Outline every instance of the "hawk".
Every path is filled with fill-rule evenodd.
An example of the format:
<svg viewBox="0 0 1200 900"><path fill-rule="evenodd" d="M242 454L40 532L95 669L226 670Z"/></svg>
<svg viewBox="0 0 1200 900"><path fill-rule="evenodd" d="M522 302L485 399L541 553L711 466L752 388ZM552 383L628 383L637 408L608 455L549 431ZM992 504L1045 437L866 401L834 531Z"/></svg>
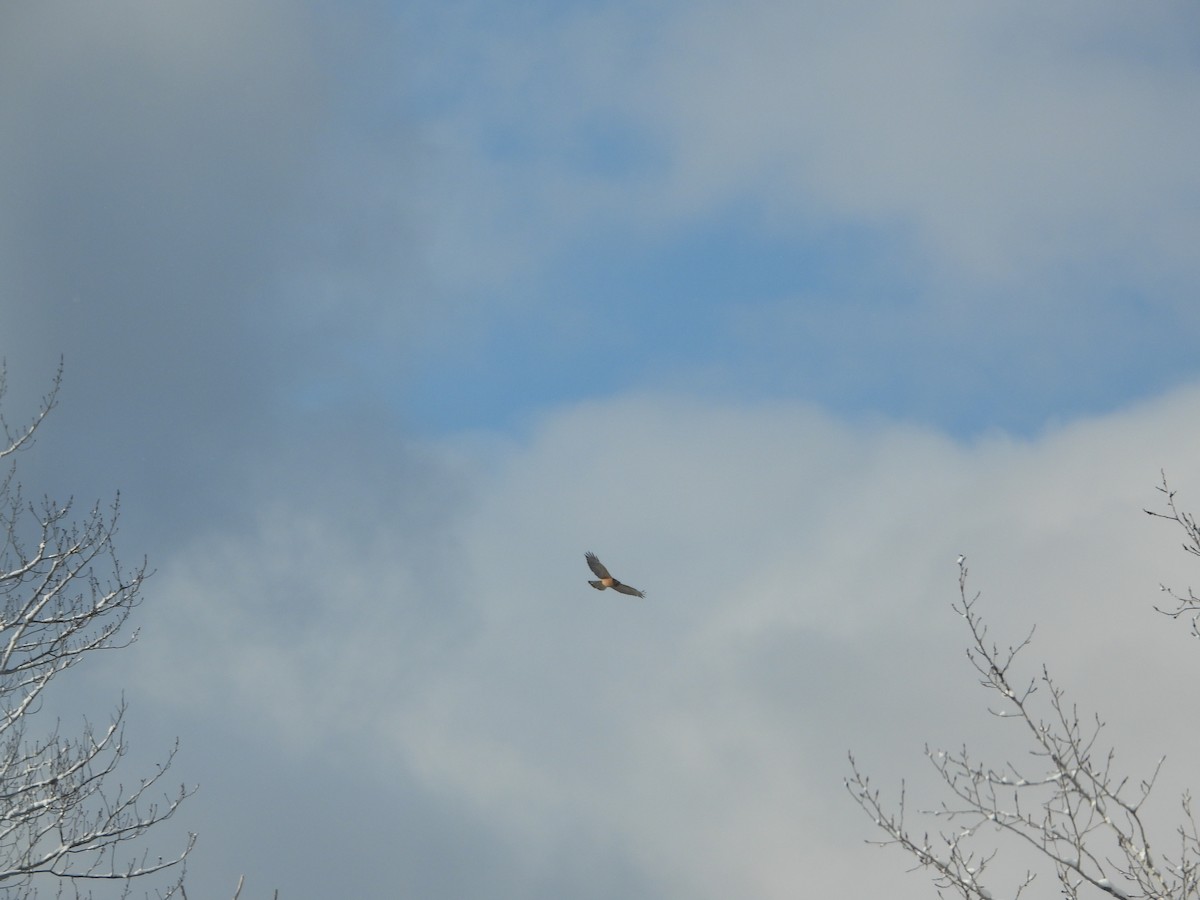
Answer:
<svg viewBox="0 0 1200 900"><path fill-rule="evenodd" d="M600 579L588 582L592 587L598 590L604 590L610 587L619 592L641 598L645 596L642 591L622 583L611 575L607 569L593 553L587 552L585 556L588 565L594 574Z"/></svg>

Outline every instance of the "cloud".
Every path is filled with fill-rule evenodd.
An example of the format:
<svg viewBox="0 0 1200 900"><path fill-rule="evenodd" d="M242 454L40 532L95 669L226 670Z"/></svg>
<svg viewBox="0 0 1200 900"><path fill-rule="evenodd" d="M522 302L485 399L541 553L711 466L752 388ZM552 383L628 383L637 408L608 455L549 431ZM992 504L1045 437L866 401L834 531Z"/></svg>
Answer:
<svg viewBox="0 0 1200 900"><path fill-rule="evenodd" d="M424 189L447 291L477 297L455 339L426 348L419 369L475 417L501 416L502 397L477 401L476 369L497 369L507 391L570 403L581 363L562 374L553 350L600 326L627 351L621 368L585 370L595 392L709 382L756 396L800 397L846 411L884 409L970 434L995 423L1030 434L1057 415L1098 412L1143 399L1188 379L1198 319L1192 297L1195 178L1188 110L1197 71L1178 35L1191 33L1195 13L1185 4L1162 4L1149 17L1117 5L980 9L925 1L875 4L852 15L823 4L657 5L650 11L614 4L536 8L472 30L454 13L430 17L432 39L417 50L411 103L441 157ZM460 425L447 412L420 411L430 421Z"/></svg>
<svg viewBox="0 0 1200 900"><path fill-rule="evenodd" d="M484 213L508 203L503 219L519 229L547 220L568 235L617 215L653 234L682 221L713 214L753 198L776 228L795 234L857 222L879 230L921 259L920 268L938 280L993 285L1026 290L1050 276L1097 271L1096 287L1113 278L1179 283L1195 276L1188 237L1198 226L1185 199L1196 188L1188 161L1197 134L1184 123L1197 75L1181 39L1195 15L1187 4L1165 4L1148 17L1120 6L1073 4L1050 13L1035 5L982 9L923 1L876 4L854 16L830 6L757 3L731 10L718 4L628 9L619 4L516 16L482 32L466 28L451 15L436 21L436 67L429 56L415 63L417 88L438 100L426 107L450 145L473 150L490 184L507 183L512 196L483 197ZM602 151L597 135L608 135L608 172L590 165L581 147Z"/></svg>
<svg viewBox="0 0 1200 900"><path fill-rule="evenodd" d="M402 347L426 303L409 286L421 280L405 232L400 195L416 164L403 153L405 130L365 127L357 70L347 62L354 50L369 58L370 42L340 43L369 14L361 9L327 30L318 11L269 0L244 3L117 3L98 8L49 3L4 12L0 141L11 164L0 177L3 197L0 294L14 404L32 405L62 355L66 367L61 412L44 431L43 451L29 465L59 493L90 493L98 485L120 485L129 501L126 523L141 535L186 537L193 524L236 510L257 460L338 428L368 429L404 372ZM86 446L55 431L60 420L87 436Z"/></svg>
<svg viewBox="0 0 1200 900"><path fill-rule="evenodd" d="M1199 393L1191 388L1142 407L1064 427L1030 442L995 436L964 445L931 431L883 421L852 425L794 404L733 408L673 395L632 395L548 413L520 440L444 450L472 490L431 519L390 500L312 504L275 496L248 532L217 535L164 561L141 655L151 707L178 702L199 715L255 723L260 751L290 759L304 781L349 763L402 823L433 808L458 820L428 859L408 858L418 881L447 855L469 860L475 843L495 854L491 896L554 896L563 884L592 883L601 897L622 886L634 896L792 896L801 884L829 893L847 882L845 867L904 870L903 859L850 849L871 832L839 787L848 748L887 786L905 774L922 787L922 742L1004 747L961 654L965 637L948 605L955 595L955 556L964 551L998 641L1017 641L1038 624L1028 673L1044 658L1082 706L1103 710L1130 765L1195 741L1185 724L1158 714L1176 703L1194 650L1178 627L1151 612L1158 580L1187 580L1174 535L1145 517L1160 464L1185 479ZM644 602L588 590L584 549L597 550L619 575L649 591ZM345 796L306 835L280 834L279 842L321 842L324 828L344 827L355 801ZM245 812L248 821L271 815L276 804L264 793ZM301 889L302 870L272 873L285 891ZM925 885L915 876L897 883L914 898ZM402 797L415 789L422 802L405 812ZM1170 792L1187 773L1174 770L1163 789ZM379 838L364 821L363 844Z"/></svg>
<svg viewBox="0 0 1200 900"><path fill-rule="evenodd" d="M677 19L650 71L647 101L672 152L671 191L679 203L717 205L747 190L778 211L784 228L795 222L862 221L898 235L941 277L1027 289L1050 275L1095 265L1104 279L1183 279L1195 274L1185 247L1197 224L1182 198L1194 191L1193 172L1184 162L1197 135L1179 127L1197 76L1177 36L1195 14L1182 3L1161 8L1148 20L1118 5L1095 7L1076 4L1049 14L1033 5L980 10L945 2L879 3L852 16L831 7L760 4L733 12L715 5Z"/></svg>

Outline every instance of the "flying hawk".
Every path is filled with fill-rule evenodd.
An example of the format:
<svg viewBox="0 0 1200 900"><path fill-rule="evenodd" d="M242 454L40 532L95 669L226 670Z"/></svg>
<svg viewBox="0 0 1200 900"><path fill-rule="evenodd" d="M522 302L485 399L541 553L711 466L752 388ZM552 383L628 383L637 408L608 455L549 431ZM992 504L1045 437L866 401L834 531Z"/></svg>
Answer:
<svg viewBox="0 0 1200 900"><path fill-rule="evenodd" d="M597 590L604 590L610 587L619 592L641 598L645 596L643 592L623 583L611 576L608 570L592 552L584 554L588 565L594 574L600 579L588 583Z"/></svg>

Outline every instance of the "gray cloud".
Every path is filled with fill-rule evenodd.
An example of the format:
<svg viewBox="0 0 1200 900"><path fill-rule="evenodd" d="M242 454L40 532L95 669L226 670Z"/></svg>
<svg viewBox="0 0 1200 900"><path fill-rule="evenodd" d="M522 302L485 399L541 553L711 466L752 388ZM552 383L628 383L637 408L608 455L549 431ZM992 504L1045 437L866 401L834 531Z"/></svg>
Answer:
<svg viewBox="0 0 1200 900"><path fill-rule="evenodd" d="M6 198L0 302L6 325L5 348L19 402L43 387L61 353L67 366L62 415L88 442L54 442L49 427L41 466L78 477L77 487L120 484L141 510L168 501L176 511L154 510L152 530L201 519L234 506L252 474L243 467L303 440L314 458L337 441L334 433L378 419L381 396L369 388L376 342L395 338L415 301L405 289L405 250L396 193L405 178L405 157L383 158L397 135L359 134L360 146L372 163L347 174L330 151L355 127L352 70L337 71L341 50L311 9L272 2L161 5L133 2L96 7L53 3L6 11L3 89L6 109L0 132L8 160L0 190ZM383 281L390 285L387 301L377 299ZM352 341L361 338L369 345L352 353Z"/></svg>

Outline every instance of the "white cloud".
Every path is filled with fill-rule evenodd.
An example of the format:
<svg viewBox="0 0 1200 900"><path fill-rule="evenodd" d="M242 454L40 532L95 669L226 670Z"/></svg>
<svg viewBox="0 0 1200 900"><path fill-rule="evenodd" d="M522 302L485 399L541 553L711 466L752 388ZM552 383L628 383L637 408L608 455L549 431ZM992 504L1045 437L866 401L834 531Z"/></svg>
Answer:
<svg viewBox="0 0 1200 900"><path fill-rule="evenodd" d="M1051 12L1034 3L979 8L934 0L890 0L848 10L826 4L785 4L763 0L750 4L695 3L654 10L586 10L473 32L446 25L429 48L445 66L442 83L418 82L441 101L436 118L448 147L457 147L453 179L473 186L472 171L492 190L471 190L467 207L451 199L441 214L475 226L452 229L458 240L489 223L507 243L524 241L524 266L598 223L617 222L655 238L668 229L747 203L763 208L770 225L791 236L845 226L879 229L944 290L1003 286L1007 305L1054 303L1064 286L1046 279L1067 277L1095 292L1115 281L1169 285L1173 296L1196 276L1193 248L1200 223L1189 202L1199 183L1191 161L1200 132L1189 114L1200 77L1181 38L1196 22L1188 4L1163 4L1150 15L1119 4L1070 4ZM592 141L632 134L638 163L604 175L581 163L578 149ZM477 239L481 257L498 245Z"/></svg>
<svg viewBox="0 0 1200 900"><path fill-rule="evenodd" d="M681 158L692 172L686 192L749 181L757 193L789 188L791 202L822 214L912 228L937 267L1004 280L1031 264L1037 269L1115 252L1136 266L1191 266L1177 241L1163 239L1196 225L1180 198L1195 190L1194 172L1185 162L1197 133L1177 126L1195 89L1196 73L1174 60L1129 59L1127 10L1075 6L1071 16L1046 17L1033 5L997 9L930 2L880 2L867 11L823 16L810 7L762 5L750 16L726 11L683 33L663 108L674 110ZM1169 20L1160 19L1154 46L1176 41Z"/></svg>
<svg viewBox="0 0 1200 900"><path fill-rule="evenodd" d="M845 10L811 5L760 3L748 9L711 6L684 19L660 59L650 91L678 163L675 193L692 204L745 190L816 220L832 217L913 231L935 268L992 281L1088 260L1101 264L1113 253L1143 277L1160 270L1193 272L1186 235L1195 233L1198 221L1184 199L1196 190L1195 170L1187 164L1198 131L1182 123L1200 75L1180 51L1178 31L1195 13L1179 4L1144 20L1136 11L1116 4L1080 5L1050 15L1035 4L988 8L920 0Z"/></svg>
<svg viewBox="0 0 1200 900"><path fill-rule="evenodd" d="M839 787L848 748L888 787L903 772L922 785L921 743L1000 743L962 654L964 635L951 611L958 552L964 552L999 642L1015 641L1039 624L1028 672L1044 657L1083 707L1103 710L1130 765L1197 740L1190 723L1160 712L1187 704L1181 686L1199 650L1150 609L1158 579L1184 582L1190 567L1170 530L1144 516L1161 465L1188 489L1200 391L1191 388L1150 404L1017 443L998 435L964 446L927 431L886 422L847 425L812 409L783 405L738 410L672 396L635 396L560 410L503 450L492 446L476 472L477 496L431 533L417 517L387 514L388 505L274 506L255 532L196 546L167 564L154 587L176 634L154 634L163 667L147 679L171 696L186 696L208 718L239 710L315 765L333 766L348 743L382 785L405 775L497 836L523 871L546 871L585 834L675 897L793 896L799 887L835 894L862 868L884 873L908 896L928 893L920 875L904 877L905 860L858 844L872 833ZM582 555L588 548L649 595L644 601L589 589ZM1170 792L1187 773L1175 769L1162 789Z"/></svg>

